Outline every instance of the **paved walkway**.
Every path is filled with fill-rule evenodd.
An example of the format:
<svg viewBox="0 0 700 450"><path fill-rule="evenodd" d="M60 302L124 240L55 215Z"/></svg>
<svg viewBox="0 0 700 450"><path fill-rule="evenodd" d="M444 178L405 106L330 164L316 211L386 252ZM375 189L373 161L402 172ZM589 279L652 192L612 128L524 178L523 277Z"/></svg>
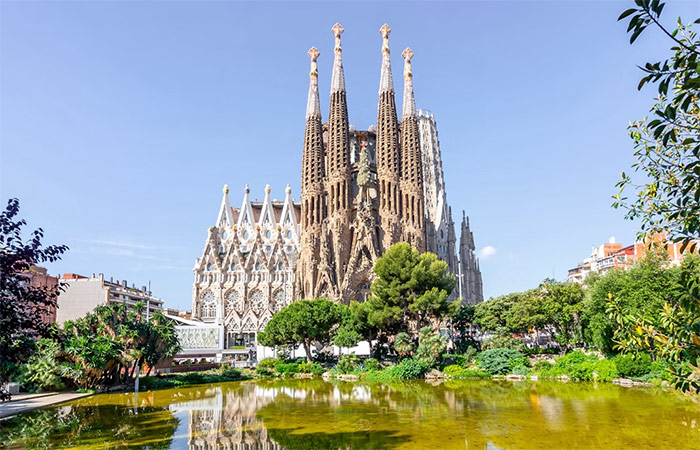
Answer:
<svg viewBox="0 0 700 450"><path fill-rule="evenodd" d="M93 395L90 393L45 393L43 394L24 394L14 395L11 402L0 403L0 420L22 413L37 409Z"/></svg>

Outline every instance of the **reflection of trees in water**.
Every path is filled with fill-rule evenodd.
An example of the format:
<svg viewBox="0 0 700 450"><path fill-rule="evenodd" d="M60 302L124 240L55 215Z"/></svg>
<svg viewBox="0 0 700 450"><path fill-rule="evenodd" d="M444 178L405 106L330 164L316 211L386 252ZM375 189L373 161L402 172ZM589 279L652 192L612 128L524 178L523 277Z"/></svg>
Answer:
<svg viewBox="0 0 700 450"><path fill-rule="evenodd" d="M125 448L158 450L170 448L173 435L179 422L165 407L146 406L135 410L127 405L108 404L76 407L69 406L39 410L10 419L0 425L0 446L4 444L11 448L45 449L52 448L67 448L79 446L108 449Z"/></svg>
<svg viewBox="0 0 700 450"><path fill-rule="evenodd" d="M458 380L431 385L423 381L385 384L377 383L328 382L314 379L225 383L142 393L136 402L133 395L102 395L86 398L62 407L35 412L0 425L0 441L12 448L63 448L68 447L165 449L178 444L173 437L178 425L177 414L189 428L186 435L189 448L195 450L224 449L228 450L329 448L384 449L403 445L418 448L448 447L490 448L640 448L644 447L687 448L684 442L700 442L697 404L679 401L673 394L622 388L607 384L542 382L537 383L482 380Z"/></svg>

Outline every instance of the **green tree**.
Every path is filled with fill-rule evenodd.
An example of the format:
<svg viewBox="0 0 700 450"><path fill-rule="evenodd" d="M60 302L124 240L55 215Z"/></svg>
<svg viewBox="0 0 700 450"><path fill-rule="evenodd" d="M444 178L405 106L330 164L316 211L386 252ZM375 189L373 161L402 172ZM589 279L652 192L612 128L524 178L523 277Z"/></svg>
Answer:
<svg viewBox="0 0 700 450"><path fill-rule="evenodd" d="M18 199L10 199L5 209L0 215L0 378L6 378L15 372L19 364L25 361L33 353L35 340L49 335L50 326L42 318L48 316L56 304L61 285L55 287L37 286L31 285L29 277L33 265L56 261L69 249L65 245L52 245L44 247L42 243L43 232L41 228L33 231L30 238L25 242L22 237L22 229L26 225L26 221L17 217L20 208Z"/></svg>
<svg viewBox="0 0 700 450"><path fill-rule="evenodd" d="M663 61L646 63L642 68L644 75L639 84L639 90L647 83L656 84L659 96L651 110L651 117L634 122L629 127L630 135L634 142L636 163L632 166L633 172L642 173L642 181L638 184L627 174L623 173L618 186L620 190L615 197L614 207L627 209L627 219L639 219L641 223L640 238L649 233L666 232L673 238L688 243L700 235L700 67L700 41L690 25L684 25L679 17L676 27L668 27L661 23L661 13L666 3L657 0L635 0L635 7L622 12L618 20L629 19L630 44L634 42L651 24L667 37L671 45L671 57ZM632 201L624 196L629 190L634 194ZM693 22L700 23L699 18Z"/></svg>
<svg viewBox="0 0 700 450"><path fill-rule="evenodd" d="M311 362L311 347L314 342L326 346L332 342L335 330L339 327L343 318L342 305L336 304L329 300L322 298L311 300L302 300L291 304L276 313L268 323L264 331L258 335L258 342L262 345L270 347L281 345L303 345L307 357L307 361Z"/></svg>
<svg viewBox="0 0 700 450"><path fill-rule="evenodd" d="M493 298L476 305L474 315L474 323L479 326L482 330L486 331L493 332L501 328L504 328L510 331L509 325L513 325L513 321L510 317L514 305L521 300L521 293L512 293Z"/></svg>
<svg viewBox="0 0 700 450"><path fill-rule="evenodd" d="M82 388L91 388L103 384L133 381L136 367L146 363L152 367L164 359L175 355L180 349L174 330L174 323L158 312L154 314L150 321L146 321L143 313L144 305L140 303L132 307L122 304L112 304L98 307L92 312L81 318L66 322L60 336L62 343L60 358L62 362L62 374Z"/></svg>
<svg viewBox="0 0 700 450"><path fill-rule="evenodd" d="M582 286L578 283L565 282L563 283L547 281L540 286L538 299L539 305L538 310L542 312L538 314L542 324L554 330L556 342L566 348L578 341L581 333L577 333L583 304L584 294Z"/></svg>
<svg viewBox="0 0 700 450"><path fill-rule="evenodd" d="M396 243L377 260L374 270L377 277L371 287L371 295L368 301L367 323L387 334L394 335L401 331L408 332L419 329L423 323L432 322L436 324L442 321L444 317L454 315L459 307L459 303L446 301L455 286L455 278L447 272L447 264L443 261L438 260L435 254L428 252L421 254L406 243Z"/></svg>
<svg viewBox="0 0 700 450"><path fill-rule="evenodd" d="M607 311L614 324L613 337L617 349L637 355L649 353L656 357L672 362L669 368L676 387L685 391L693 389L700 393L700 382L697 375L700 367L700 259L696 257L687 257L679 269L668 269L679 273L674 288L668 290L666 300L660 309L631 310L624 304L623 299L611 294L607 304Z"/></svg>
<svg viewBox="0 0 700 450"><path fill-rule="evenodd" d="M605 275L592 278L586 282L587 288L582 313L583 332L585 342L596 347L601 351L607 353L616 353L613 337L616 324L609 319L606 308L610 297L614 297L618 303L626 312L636 315L657 314L670 299L673 291L679 280L679 268L668 267L667 257L661 252L650 252L648 256L633 266L624 270L611 270Z"/></svg>
<svg viewBox="0 0 700 450"><path fill-rule="evenodd" d="M451 319L452 337L456 352L463 353L470 347L478 349L480 345L478 340L474 339L470 334L470 333L474 327L474 320L476 307L473 305L462 304L456 315Z"/></svg>
<svg viewBox="0 0 700 450"><path fill-rule="evenodd" d="M653 116L630 124L630 135L634 141L636 162L631 169L642 174L643 181L637 184L623 172L613 207L627 209L627 219L641 219L640 235L657 232L665 232L675 241L682 241L684 247L694 248L700 235L700 42L695 32L679 18L674 29L661 24L661 15L665 4L659 0L635 0L635 7L624 11L617 20L629 19L630 44L652 24L671 41L671 57L663 61L646 63L642 69L645 73L639 84L639 88L648 83L656 83L659 96L651 110ZM683 292L667 302L657 316L662 317L665 322L652 325L654 317L630 314L616 306L617 299L612 298L609 306L611 315L616 321L615 332L619 339L619 348L628 351L638 351L641 346L627 345L644 335L646 339L641 342L658 345L674 358L688 358L692 366L697 344L692 338L696 325L696 296L697 283L690 267L685 267L678 288ZM697 382L690 380L689 371L676 372L676 385L687 390L691 384L697 389ZM640 332L636 339L628 339L633 319L641 321L633 327ZM634 191L633 201L623 196L626 189ZM692 23L700 23L700 18Z"/></svg>
<svg viewBox="0 0 700 450"><path fill-rule="evenodd" d="M436 367L447 347L447 338L435 331L432 327L427 326L422 328L421 329L419 335L419 345L416 351L414 358L419 363L431 368Z"/></svg>
<svg viewBox="0 0 700 450"><path fill-rule="evenodd" d="M393 344L393 348L401 359L407 356L414 350L414 346L412 341L409 335L405 332L401 332L397 334Z"/></svg>

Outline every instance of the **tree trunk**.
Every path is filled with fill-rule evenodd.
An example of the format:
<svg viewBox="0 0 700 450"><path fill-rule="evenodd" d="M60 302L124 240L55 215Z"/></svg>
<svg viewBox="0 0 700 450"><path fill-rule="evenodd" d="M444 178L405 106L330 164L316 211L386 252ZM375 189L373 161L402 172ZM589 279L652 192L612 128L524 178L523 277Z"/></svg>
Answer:
<svg viewBox="0 0 700 450"><path fill-rule="evenodd" d="M304 340L303 343L304 349L306 354L307 362L311 363L311 341L309 340Z"/></svg>

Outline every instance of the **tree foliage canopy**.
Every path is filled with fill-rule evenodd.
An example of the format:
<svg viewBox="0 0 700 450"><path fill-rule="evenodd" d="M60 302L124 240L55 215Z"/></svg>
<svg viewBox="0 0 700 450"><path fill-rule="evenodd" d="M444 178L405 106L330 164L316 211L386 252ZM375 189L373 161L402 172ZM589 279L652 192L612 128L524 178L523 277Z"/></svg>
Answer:
<svg viewBox="0 0 700 450"><path fill-rule="evenodd" d="M272 347L282 345L303 345L309 362L311 360L311 345L316 342L322 345L329 345L333 338L333 333L344 317L343 309L348 307L323 298L312 300L303 300L290 304L275 314L268 323L264 331L258 335L258 342L262 345Z"/></svg>
<svg viewBox="0 0 700 450"><path fill-rule="evenodd" d="M30 283L29 275L33 266L58 260L68 247L64 245L52 245L46 246L42 245L43 232L41 228L34 230L27 241L23 240L22 233L27 221L18 218L20 206L18 199L10 199L5 209L0 216L0 376L6 377L16 370L18 365L31 355L35 339L49 335L49 325L42 318L47 317L55 306L61 287L35 286Z"/></svg>
<svg viewBox="0 0 700 450"><path fill-rule="evenodd" d="M641 220L640 238L648 233L665 232L676 240L689 242L700 234L700 41L690 25L685 25L679 18L675 28L671 29L661 23L661 15L665 4L659 0L635 0L635 7L622 12L618 20L629 19L628 30L631 44L652 24L671 41L671 57L663 61L646 63L641 69L645 73L639 84L639 90L647 83L656 83L659 95L651 111L651 116L632 123L629 128L630 135L634 141L636 162L632 167L634 172L641 172L645 181L641 184L636 184L630 175L623 173L613 207L627 209L627 218ZM632 190L635 196L631 200L623 195ZM700 23L698 18L694 23Z"/></svg>
<svg viewBox="0 0 700 450"><path fill-rule="evenodd" d="M428 252L422 254L406 243L397 243L390 248L377 261L374 269L377 276L371 287L371 295L367 303L367 320L370 325L392 335L402 331L416 334L422 324L432 321L439 322L445 317L455 315L460 304L446 301L455 286L455 278L447 272L447 263L439 260L435 254Z"/></svg>

